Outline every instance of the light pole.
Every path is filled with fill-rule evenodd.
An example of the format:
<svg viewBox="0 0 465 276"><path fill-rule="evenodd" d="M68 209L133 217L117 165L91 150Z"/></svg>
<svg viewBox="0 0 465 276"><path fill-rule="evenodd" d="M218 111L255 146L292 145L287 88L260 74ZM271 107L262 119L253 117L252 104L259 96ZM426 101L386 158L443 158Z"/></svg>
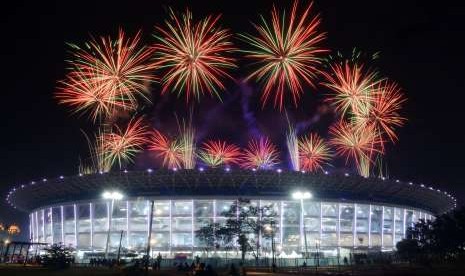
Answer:
<svg viewBox="0 0 465 276"><path fill-rule="evenodd" d="M319 252L319 248L321 241L318 239L315 240L316 252L316 260L317 258L316 267L316 271L318 274L319 260L320 259Z"/></svg>
<svg viewBox="0 0 465 276"><path fill-rule="evenodd" d="M271 235L271 242L272 260L272 272L275 272L276 268L275 259L275 252L274 235L274 220L273 218L270 222L270 226L267 226L265 229L265 231L269 232Z"/></svg>
<svg viewBox="0 0 465 276"><path fill-rule="evenodd" d="M304 207L303 203L304 199L308 199L312 198L312 194L310 192L306 191L296 191L292 193L292 195L293 199L300 200L301 208L301 220L303 227L303 233L305 248L305 259L309 258L308 257L308 250L306 232L306 228L304 218Z"/></svg>
<svg viewBox="0 0 465 276"><path fill-rule="evenodd" d="M107 237L105 251L105 259L108 259L108 253L110 237L111 226L113 209L115 200L120 200L123 198L123 194L117 191L105 191L102 195L103 199L110 200L111 207L110 205L109 220L108 224Z"/></svg>

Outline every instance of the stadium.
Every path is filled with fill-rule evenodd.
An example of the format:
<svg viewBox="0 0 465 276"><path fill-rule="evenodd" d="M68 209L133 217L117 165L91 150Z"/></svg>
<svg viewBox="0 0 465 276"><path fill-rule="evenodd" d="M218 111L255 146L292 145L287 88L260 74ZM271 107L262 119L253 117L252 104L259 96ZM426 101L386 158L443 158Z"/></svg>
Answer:
<svg viewBox="0 0 465 276"><path fill-rule="evenodd" d="M456 203L454 197L446 192L422 185L382 178L370 178L334 172L315 173L274 170L210 169L200 168L193 170L157 170L113 172L46 179L15 187L8 193L7 202L16 208L29 213L31 241L50 244L61 243L76 248L79 256L87 252L101 252L105 250L108 235L109 252L116 252L119 247L141 253L147 251L151 201L154 201L151 243L152 254L160 253L167 257L174 257L179 254L190 256L204 256L205 248L196 237L195 230L213 221L220 223L226 219L221 214L238 198L249 198L253 204L273 206L276 213L276 233L272 236L277 256L284 258L300 257L304 253L319 250L327 257L354 251L376 252L394 250L396 242L405 236L407 228L420 219L429 220L454 208ZM214 255L241 258L236 248L226 248L217 247ZM259 237L263 254L271 254L272 242L270 237ZM124 198L112 201L101 197L103 192L109 191L120 191ZM312 197L298 200L291 195L297 191L312 193Z"/></svg>

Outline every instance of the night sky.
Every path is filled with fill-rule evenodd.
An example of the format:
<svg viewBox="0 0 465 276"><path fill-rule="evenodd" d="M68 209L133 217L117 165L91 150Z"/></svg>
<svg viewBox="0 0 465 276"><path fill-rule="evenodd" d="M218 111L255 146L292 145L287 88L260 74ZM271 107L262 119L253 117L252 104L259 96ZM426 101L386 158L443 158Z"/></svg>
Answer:
<svg viewBox="0 0 465 276"><path fill-rule="evenodd" d="M0 22L2 39L0 44L1 112L2 123L0 139L0 192L2 196L0 207L0 222L16 222L22 224L25 231L27 214L15 211L4 204L5 196L10 186L48 177L77 174L78 156L85 156L87 144L79 129L90 131L92 127L88 120L70 115L66 108L57 104L53 97L57 80L64 77L66 64L64 60L70 57L65 42L82 43L89 39L89 35L114 35L120 26L133 35L140 27L146 44L155 42L151 35L155 24L161 24L166 16L166 7L171 6L178 10L190 7L196 18L213 13L223 13L221 24L235 32L254 32L249 21L258 21L258 12L268 16L273 2L289 7L290 1L204 1L125 1L118 4L114 1L17 1L8 5L2 4ZM446 2L414 1L359 1L317 0L314 9L322 14L323 21L322 28L329 36L324 46L349 52L354 46L368 53L381 52L381 56L373 65L404 88L408 101L403 112L409 121L399 132L400 141L394 147L389 147L386 159L390 177L434 186L456 195L461 206L465 200L464 174L465 170L465 134L464 129L465 57L464 28L465 7ZM257 94L257 85L252 83L246 89L229 80L223 106L215 100L203 100L194 109L194 121L202 138L210 136L220 126L226 127L219 135L243 143L248 130L244 125L241 93L247 90ZM173 123L169 120L176 109L181 115L186 109L183 101L170 96L159 97L159 85L153 85L154 104L147 112L153 125L169 130ZM296 122L318 117L310 127L325 136L332 115L320 107L319 89L303 100L303 108L288 111ZM248 104L260 131L276 140L284 134L273 129L272 118L279 117L280 126L284 126L282 115L269 108L262 111L253 95ZM151 166L148 156L140 156L134 168ZM243 66L233 73L236 79L243 79L249 69Z"/></svg>

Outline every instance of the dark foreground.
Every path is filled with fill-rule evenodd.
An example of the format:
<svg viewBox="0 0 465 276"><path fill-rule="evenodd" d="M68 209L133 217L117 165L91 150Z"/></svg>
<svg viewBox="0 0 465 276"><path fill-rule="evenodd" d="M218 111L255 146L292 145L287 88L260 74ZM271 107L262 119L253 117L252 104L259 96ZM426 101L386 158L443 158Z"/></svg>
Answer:
<svg viewBox="0 0 465 276"><path fill-rule="evenodd" d="M337 268L320 268L316 270L313 268L308 268L304 270L300 270L293 268L286 269L282 267L279 272L273 273L265 269L257 270L250 268L247 271L247 276L262 276L301 275L347 275L376 276L380 275L393 276L410 275L445 276L453 275L461 276L465 275L465 266L446 265L426 267L427 266L391 265L382 266L372 266ZM110 269L106 268L84 267L75 267L64 270L51 270L40 267L13 265L0 265L0 276L29 276L52 276L56 275L77 276L91 275L102 276L140 276L145 275L144 272L129 272L116 268ZM176 270L164 269L160 271L149 271L148 275L169 276L181 276L192 275L186 272L177 272ZM218 276L229 276L228 270L217 270Z"/></svg>

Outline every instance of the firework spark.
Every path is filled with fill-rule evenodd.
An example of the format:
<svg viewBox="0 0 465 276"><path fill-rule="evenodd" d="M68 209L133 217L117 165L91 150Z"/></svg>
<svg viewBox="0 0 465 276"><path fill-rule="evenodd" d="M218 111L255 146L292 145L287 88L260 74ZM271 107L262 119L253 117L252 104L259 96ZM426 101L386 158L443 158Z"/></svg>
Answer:
<svg viewBox="0 0 465 276"><path fill-rule="evenodd" d="M179 136L179 140L182 150L182 162L185 169L194 169L196 164L195 155L196 150L195 145L195 130L192 126L192 121L190 120L187 122L183 120L182 124L178 121Z"/></svg>
<svg viewBox="0 0 465 276"><path fill-rule="evenodd" d="M275 145L266 137L263 137L257 140L255 139L249 141L248 146L244 151L241 166L245 168L262 169L270 169L275 165L279 163L278 157L279 155L278 151Z"/></svg>
<svg viewBox="0 0 465 276"><path fill-rule="evenodd" d="M61 88L60 86L55 96L61 104L67 105L71 108L73 113L81 113L83 114L88 113L94 122L98 119L101 119L105 117L110 117L116 109L131 109L131 106L124 101L120 101L116 98L112 98L103 88L103 82L96 80L93 81L89 80L87 74L79 71L72 72L67 75L65 80L60 82Z"/></svg>
<svg viewBox="0 0 465 276"><path fill-rule="evenodd" d="M90 94L97 95L103 98L126 109L132 110L138 108L138 99L140 98L150 103L148 85L157 80L152 73L155 67L154 63L150 61L153 50L144 46L139 46L141 33L139 31L134 38L127 38L122 30L119 30L118 39L114 41L109 37L102 37L98 40L93 38L90 42L86 43L84 48L71 44L73 52L73 59L70 63L72 68L71 74L79 74L79 78L71 80L67 86L71 87L78 86L91 86L95 91ZM83 84L76 84L76 82L83 82Z"/></svg>
<svg viewBox="0 0 465 276"><path fill-rule="evenodd" d="M123 130L117 126L115 126L115 132L104 133L102 138L104 142L103 150L106 160L113 166L117 162L120 168L122 167L123 163L131 162L136 154L141 151L144 145L149 142L147 137L148 133L147 127L143 123L143 118L141 117L137 119L133 119L128 123L127 128Z"/></svg>
<svg viewBox="0 0 465 276"><path fill-rule="evenodd" d="M378 75L376 71L365 70L363 65L353 64L347 61L343 65L339 64L330 65L330 72L322 72L327 81L322 84L332 90L333 93L329 95L327 101L335 107L337 112L343 116L347 114L353 114L359 112L366 112L370 107L373 99L375 86L379 83Z"/></svg>
<svg viewBox="0 0 465 276"><path fill-rule="evenodd" d="M332 154L329 148L321 137L316 134L312 133L307 136L300 139L298 144L299 148L299 156L301 167L301 169L306 171L315 172L319 170L323 170L323 165L328 163L332 156Z"/></svg>
<svg viewBox="0 0 465 276"><path fill-rule="evenodd" d="M158 42L154 44L156 64L163 69L162 77L163 93L169 90L176 91L179 95L184 93L187 103L192 98L199 99L202 94L206 93L213 94L220 97L219 92L225 88L222 82L224 78L232 78L227 71L228 69L235 68L234 59L226 56L235 49L230 41L231 33L227 30L217 26L220 16L209 16L198 22L193 22L192 14L188 9L180 18L174 11L170 9L170 20L165 21L166 28L156 27L157 34L154 35Z"/></svg>
<svg viewBox="0 0 465 276"><path fill-rule="evenodd" d="M295 129L290 123L288 120L288 130L286 134L286 144L290 158L292 167L294 171L299 171L301 167L299 155L299 141L297 137L297 133Z"/></svg>
<svg viewBox="0 0 465 276"><path fill-rule="evenodd" d="M157 156L162 158L163 166L169 168L182 168L182 157L183 152L181 143L175 139L170 140L169 138L157 130L154 130L150 136L150 140L148 148L151 151L156 152Z"/></svg>
<svg viewBox="0 0 465 276"><path fill-rule="evenodd" d="M211 167L217 167L221 165L238 164L241 153L240 148L233 144L228 144L227 142L219 140L210 140L203 143L203 147L200 150L198 154L201 160L207 165Z"/></svg>
<svg viewBox="0 0 465 276"><path fill-rule="evenodd" d="M395 132L395 129L402 126L406 119L400 115L400 112L402 105L406 100L400 88L395 82L387 81L380 82L376 87L372 102L369 108L355 113L355 120L354 120L358 127L366 128L367 127L374 127L379 132L387 135L392 142L398 140L398 136Z"/></svg>
<svg viewBox="0 0 465 276"><path fill-rule="evenodd" d="M97 132L94 136L94 140L93 142L86 133L82 131L87 141L89 150L89 159L85 161L91 161L89 162L83 162L80 159L79 172L81 174L91 174L101 172L106 172L110 171L112 165L109 159L104 157L106 153L104 148L105 144L104 138L105 136L102 131Z"/></svg>
<svg viewBox="0 0 465 276"><path fill-rule="evenodd" d="M373 163L373 158L375 154L383 154L381 147L383 142L377 131L374 128L370 127L358 129L353 124L341 121L330 128L330 132L333 137L330 142L331 145L335 147L337 155L346 157L346 164L351 160L355 163L360 174L364 176L369 176L368 170L363 168L369 163Z"/></svg>
<svg viewBox="0 0 465 276"><path fill-rule="evenodd" d="M250 45L254 49L244 51L247 58L256 61L257 69L250 74L247 79L256 79L264 84L263 92L261 97L263 106L266 104L270 97L274 97L274 106L282 110L284 103L287 90L291 94L294 105L297 106L300 98L303 92L303 82L314 87L314 80L319 71L318 67L321 62L320 54L328 51L318 45L325 39L325 34L318 31L321 20L319 16L310 17L310 13L312 6L312 2L299 17L298 11L298 1L294 1L290 15L287 19L284 12L280 13L274 5L271 14L271 25L262 16L260 24L254 24L255 29L259 32L257 36L246 34L240 35L241 39Z"/></svg>

